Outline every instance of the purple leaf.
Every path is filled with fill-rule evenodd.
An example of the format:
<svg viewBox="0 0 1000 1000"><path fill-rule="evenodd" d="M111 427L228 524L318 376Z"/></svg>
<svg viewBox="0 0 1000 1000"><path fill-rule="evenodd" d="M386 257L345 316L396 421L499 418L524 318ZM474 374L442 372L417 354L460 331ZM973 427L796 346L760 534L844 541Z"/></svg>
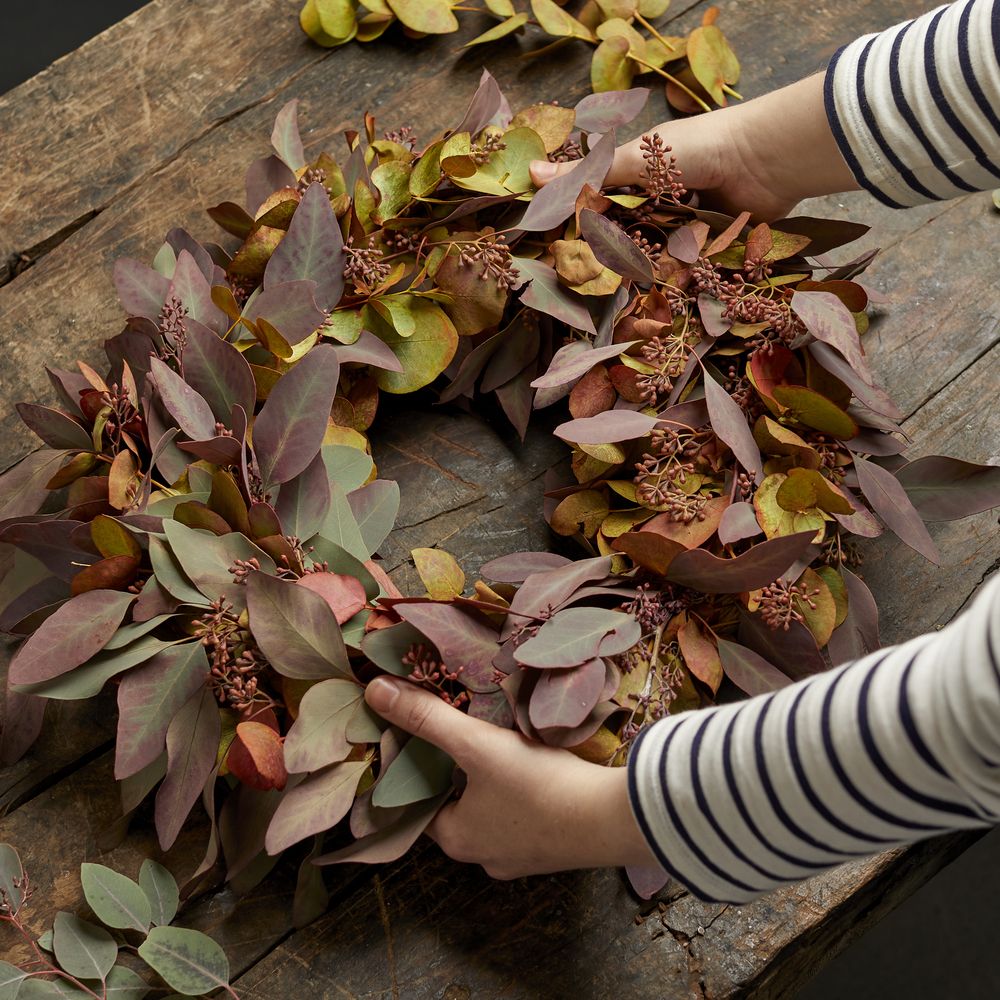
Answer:
<svg viewBox="0 0 1000 1000"><path fill-rule="evenodd" d="M314 297L315 282L308 280L296 280L279 283L272 283L252 300L245 317L253 323L261 317L274 326L290 345L299 343L319 328L325 319L324 313L317 307Z"/></svg>
<svg viewBox="0 0 1000 1000"><path fill-rule="evenodd" d="M731 328L732 322L723 318L723 314L725 307L721 301L703 293L698 296L697 302L699 314L708 336L715 338L722 336Z"/></svg>
<svg viewBox="0 0 1000 1000"><path fill-rule="evenodd" d="M166 242L174 251L178 259L182 252L186 251L194 258L199 270L206 280L211 284L215 271L215 265L208 250L197 241L192 235L182 228L176 226L167 233Z"/></svg>
<svg viewBox="0 0 1000 1000"><path fill-rule="evenodd" d="M684 263L693 264L698 260L701 252L701 246L691 226L681 226L673 231L668 238L667 245L667 251L669 255Z"/></svg>
<svg viewBox="0 0 1000 1000"><path fill-rule="evenodd" d="M834 630L828 645L828 650L835 666L859 658L880 648L878 608L874 598L866 584L845 566L840 569L845 582L848 600L848 611L845 620Z"/></svg>
<svg viewBox="0 0 1000 1000"><path fill-rule="evenodd" d="M897 471L895 475L921 518L926 521L944 521L962 518L1000 506L1000 465L980 465L945 456L928 456L909 463Z"/></svg>
<svg viewBox="0 0 1000 1000"><path fill-rule="evenodd" d="M717 557L702 549L689 550L676 555L665 573L668 580L707 593L737 593L758 589L774 581L800 558L808 548L816 532L805 531L764 541L741 555L731 559Z"/></svg>
<svg viewBox="0 0 1000 1000"><path fill-rule="evenodd" d="M898 421L903 415L895 403L884 390L861 377L857 370L826 343L817 342L808 344L809 352L824 369L838 378L849 388L859 400L876 412Z"/></svg>
<svg viewBox="0 0 1000 1000"><path fill-rule="evenodd" d="M578 379L588 372L596 364L607 359L617 357L639 342L631 341L620 344L614 344L607 347L583 351L576 347L576 343L571 343L559 349L554 356L546 372L531 383L534 388L543 389L558 387Z"/></svg>
<svg viewBox="0 0 1000 1000"><path fill-rule="evenodd" d="M647 867L633 866L626 866L625 872L632 890L642 899L649 900L667 885L670 879L668 874L658 866Z"/></svg>
<svg viewBox="0 0 1000 1000"><path fill-rule="evenodd" d="M538 367L532 362L525 370L505 384L496 389L496 395L502 409L523 442L526 434L533 406L535 393L531 386L531 382Z"/></svg>
<svg viewBox="0 0 1000 1000"><path fill-rule="evenodd" d="M215 767L221 731L220 715L216 699L210 688L203 686L182 707L170 722L166 732L167 762L166 775L155 797L155 823L161 848L166 851L172 846L191 809L201 794Z"/></svg>
<svg viewBox="0 0 1000 1000"><path fill-rule="evenodd" d="M603 134L630 122L641 112L648 98L649 90L641 87L623 91L609 91L587 95L575 106L575 126L583 131Z"/></svg>
<svg viewBox="0 0 1000 1000"><path fill-rule="evenodd" d="M491 392L508 383L519 375L538 355L540 339L539 331L536 322L526 321L527 313L522 313L514 321L498 334L500 340L498 350L490 359L481 383L481 392L486 393Z"/></svg>
<svg viewBox="0 0 1000 1000"><path fill-rule="evenodd" d="M277 381L254 424L254 450L265 487L286 482L303 471L320 450L338 385L339 367L335 350L328 345L319 345L311 350L287 373Z"/></svg>
<svg viewBox="0 0 1000 1000"><path fill-rule="evenodd" d="M652 265L649 259L617 224L591 209L584 209L580 214L580 231L599 262L616 273L646 286L651 285L653 278Z"/></svg>
<svg viewBox="0 0 1000 1000"><path fill-rule="evenodd" d="M530 575L564 567L572 562L565 557L551 552L516 552L491 560L482 566L480 572L484 578L503 583L519 584L524 582Z"/></svg>
<svg viewBox="0 0 1000 1000"><path fill-rule="evenodd" d="M372 805L382 808L403 806L437 796L451 788L455 764L449 755L439 748L413 735L407 742L399 754L385 770L373 792Z"/></svg>
<svg viewBox="0 0 1000 1000"><path fill-rule="evenodd" d="M732 503L723 513L718 530L719 541L724 545L731 545L738 541L761 534L763 530L757 522L756 515L752 504L745 502Z"/></svg>
<svg viewBox="0 0 1000 1000"><path fill-rule="evenodd" d="M876 513L900 539L936 564L940 561L939 553L921 518L898 479L889 471L859 456L855 456L854 465L860 488Z"/></svg>
<svg viewBox="0 0 1000 1000"><path fill-rule="evenodd" d="M850 451L878 457L887 457L901 454L907 447L906 443L889 434L868 428L862 428L856 436L843 442Z"/></svg>
<svg viewBox="0 0 1000 1000"><path fill-rule="evenodd" d="M205 683L209 672L209 665L204 647L198 642L171 646L157 653L143 665L125 674L118 689L119 716L115 758L115 777L120 780L135 774L158 758L165 748L166 733L171 720Z"/></svg>
<svg viewBox="0 0 1000 1000"><path fill-rule="evenodd" d="M89 382L78 372L73 372L45 366L45 370L51 384L69 411L76 415L82 414L80 407L80 393L90 388Z"/></svg>
<svg viewBox="0 0 1000 1000"><path fill-rule="evenodd" d="M659 416L651 416L637 411L621 410L609 410L590 417L578 418L559 425L553 433L564 440L578 444L598 444L625 441L643 437L649 434L660 421Z"/></svg>
<svg viewBox="0 0 1000 1000"><path fill-rule="evenodd" d="M45 485L57 470L66 456L62 451L42 449L30 454L0 476L0 521L15 517L35 514L49 493Z"/></svg>
<svg viewBox="0 0 1000 1000"><path fill-rule="evenodd" d="M447 796L443 795L425 801L417 802L406 808L401 817L390 825L343 848L316 858L312 863L321 866L347 862L362 863L386 863L396 860L408 851L424 831L446 800Z"/></svg>
<svg viewBox="0 0 1000 1000"><path fill-rule="evenodd" d="M70 450L93 451L93 443L87 430L71 416L55 408L33 403L17 403L16 409L23 423L46 444L53 448Z"/></svg>
<svg viewBox="0 0 1000 1000"><path fill-rule="evenodd" d="M293 535L302 540L310 539L320 530L330 508L331 500L330 484L322 454L318 454L303 471L280 487L275 508L281 523L281 530L284 535Z"/></svg>
<svg viewBox="0 0 1000 1000"><path fill-rule="evenodd" d="M725 389L706 371L703 380L706 400L713 430L718 437L728 445L741 465L759 481L762 474L762 463L761 456L744 412Z"/></svg>
<svg viewBox="0 0 1000 1000"><path fill-rule="evenodd" d="M403 372L402 364L392 350L379 337L363 329L358 339L354 344L346 345L342 344L332 345L340 364L353 363L370 365L391 372Z"/></svg>
<svg viewBox="0 0 1000 1000"><path fill-rule="evenodd" d="M256 387L252 372L241 352L221 337L200 323L188 322L184 361L185 380L209 405L216 420L228 426L233 406L240 405L246 413L252 413L256 398Z"/></svg>
<svg viewBox="0 0 1000 1000"><path fill-rule="evenodd" d="M133 594L104 590L93 590L71 599L46 620L15 654L9 669L9 683L19 685L35 684L57 677L81 665L101 650L114 634L135 598Z"/></svg>
<svg viewBox="0 0 1000 1000"><path fill-rule="evenodd" d="M584 158L575 165L573 169L559 176L534 193L528 206L515 228L519 230L534 232L545 232L556 227L574 213L577 199L586 184L597 191L601 188L614 159L615 141L614 133L610 132L601 138Z"/></svg>
<svg viewBox="0 0 1000 1000"><path fill-rule="evenodd" d="M258 644L280 675L296 679L324 679L337 676L353 680L342 635L334 613L324 598L308 589L263 573L252 573L247 581L247 605L251 629Z"/></svg>
<svg viewBox="0 0 1000 1000"><path fill-rule="evenodd" d="M298 108L298 99L296 98L285 104L277 114L271 135L271 143L277 154L290 169L296 172L306 164L303 146L299 131L297 114Z"/></svg>
<svg viewBox="0 0 1000 1000"><path fill-rule="evenodd" d="M567 670L547 670L532 690L529 705L529 720L538 729L556 727L575 728L583 723L600 700L604 685L606 672L604 661L598 657Z"/></svg>
<svg viewBox="0 0 1000 1000"><path fill-rule="evenodd" d="M494 77L485 68L480 79L480 83L460 124L453 130L453 134L467 131L474 136L493 120L504 108L506 101Z"/></svg>
<svg viewBox="0 0 1000 1000"><path fill-rule="evenodd" d="M114 263L113 278L117 294L122 307L129 316L142 316L154 321L158 321L162 307L170 291L171 281L143 263L129 258L120 258Z"/></svg>
<svg viewBox="0 0 1000 1000"><path fill-rule="evenodd" d="M520 300L524 305L557 319L572 328L596 335L592 317L579 296L574 296L560 285L554 269L538 261L525 258L513 258L514 267L531 283L520 292Z"/></svg>
<svg viewBox="0 0 1000 1000"><path fill-rule="evenodd" d="M548 745L557 747L568 748L580 745L594 735L609 716L620 709L618 705L611 701L599 703L581 725L573 728L555 727L535 731L535 734L525 733L540 739ZM530 720L526 720L530 725Z"/></svg>
<svg viewBox="0 0 1000 1000"><path fill-rule="evenodd" d="M792 621L788 630L770 628L761 620L759 615L741 612L737 637L740 643L756 652L788 676L794 681L824 671L827 665L817 646L815 639L806 627L798 621Z"/></svg>
<svg viewBox="0 0 1000 1000"><path fill-rule="evenodd" d="M586 607L563 609L544 623L535 635L514 650L514 659L523 665L542 669L565 668L576 666L600 655L619 655L640 640L641 631L638 622L631 616L617 611Z"/></svg>
<svg viewBox="0 0 1000 1000"><path fill-rule="evenodd" d="M216 417L207 401L182 378L158 358L152 358L150 376L155 385L158 395L165 408L182 432L196 440L204 440L215 436Z"/></svg>
<svg viewBox="0 0 1000 1000"><path fill-rule="evenodd" d="M28 695L12 690L8 682L3 716L0 722L0 765L7 767L19 761L35 742L41 733L47 700L33 695Z"/></svg>
<svg viewBox="0 0 1000 1000"><path fill-rule="evenodd" d="M269 155L253 162L246 173L246 193L247 209L252 215L256 213L260 206L274 191L287 187L295 188L296 180L294 172L280 159L274 155Z"/></svg>
<svg viewBox="0 0 1000 1000"><path fill-rule="evenodd" d="M757 653L737 643L723 639L718 639L718 649L724 673L735 685L751 697L779 689L790 684L791 680Z"/></svg>
<svg viewBox="0 0 1000 1000"><path fill-rule="evenodd" d="M351 809L359 782L370 766L370 760L340 762L309 777L284 795L269 825L265 839L265 850L272 856L308 837L335 826Z"/></svg>
<svg viewBox="0 0 1000 1000"><path fill-rule="evenodd" d="M850 490L841 490L854 508L854 512L848 516L834 512L833 516L841 526L850 532L859 536L869 538L879 537L883 532L881 523Z"/></svg>
<svg viewBox="0 0 1000 1000"><path fill-rule="evenodd" d="M307 189L294 213L287 233L271 256L264 273L265 291L274 285L297 280L310 280L316 283L316 301L320 307L331 309L339 302L344 290L344 247L342 234L326 190L320 182L314 182Z"/></svg>
<svg viewBox="0 0 1000 1000"><path fill-rule="evenodd" d="M793 293L790 304L793 311L800 317L807 329L817 340L827 344L839 351L853 371L869 385L872 381L872 376L865 356L863 352L854 317L842 300L830 291L797 291Z"/></svg>
<svg viewBox="0 0 1000 1000"><path fill-rule="evenodd" d="M42 562L50 572L69 583L82 567L95 561L95 556L78 548L73 539L73 534L82 522L74 520L44 520L36 523L22 522L7 523L0 531L0 541L13 545Z"/></svg>
<svg viewBox="0 0 1000 1000"><path fill-rule="evenodd" d="M445 664L452 668L462 665L461 682L472 691L487 692L496 688L493 678L493 660L498 651L499 641L496 629L481 617L463 611L448 603L429 602L420 604L398 603L393 608L404 620L416 628L437 648Z"/></svg>
<svg viewBox="0 0 1000 1000"><path fill-rule="evenodd" d="M514 729L514 718L505 694L501 689L490 693L472 693L467 714L471 717L485 721L505 729Z"/></svg>
<svg viewBox="0 0 1000 1000"><path fill-rule="evenodd" d="M190 453L198 458L216 465L223 466L238 465L241 459L243 447L241 441L229 436L216 436L205 441L191 442L180 442L177 447L182 451Z"/></svg>
<svg viewBox="0 0 1000 1000"><path fill-rule="evenodd" d="M472 349L461 359L458 369L449 385L442 390L439 396L439 403L449 402L461 395L472 397L476 381L493 355L500 348L502 341L501 335L497 333L489 337Z"/></svg>
<svg viewBox="0 0 1000 1000"><path fill-rule="evenodd" d="M556 568L534 573L527 577L512 599L510 611L515 612L506 618L500 636L501 640L508 640L516 625L524 620L523 616L538 617L561 605L578 589L588 583L603 579L611 572L611 557L597 557L589 559L578 560Z"/></svg>
<svg viewBox="0 0 1000 1000"><path fill-rule="evenodd" d="M228 326L227 317L211 299L211 287L193 255L186 249L180 252L170 288L187 309L189 317L202 323L217 333L224 333Z"/></svg>

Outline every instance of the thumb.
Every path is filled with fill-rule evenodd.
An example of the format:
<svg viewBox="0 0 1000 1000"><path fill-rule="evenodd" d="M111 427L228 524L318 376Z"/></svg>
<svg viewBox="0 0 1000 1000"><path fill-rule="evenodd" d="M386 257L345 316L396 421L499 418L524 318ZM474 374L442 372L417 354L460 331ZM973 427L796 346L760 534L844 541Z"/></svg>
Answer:
<svg viewBox="0 0 1000 1000"><path fill-rule="evenodd" d="M532 160L529 166L530 176L535 187L540 188L575 168L579 160L562 163L555 163L545 160Z"/></svg>
<svg viewBox="0 0 1000 1000"><path fill-rule="evenodd" d="M479 723L447 704L439 697L403 679L380 676L370 681L365 690L365 699L370 708L387 721L435 745L459 761L472 742L470 730L474 730Z"/></svg>

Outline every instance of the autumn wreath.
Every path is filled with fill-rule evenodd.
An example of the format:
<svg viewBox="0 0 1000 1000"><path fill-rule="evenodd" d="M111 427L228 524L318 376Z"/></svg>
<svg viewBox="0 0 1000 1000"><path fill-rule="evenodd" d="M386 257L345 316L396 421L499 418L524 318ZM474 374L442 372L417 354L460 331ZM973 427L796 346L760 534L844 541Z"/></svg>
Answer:
<svg viewBox="0 0 1000 1000"><path fill-rule="evenodd" d="M873 254L849 261L838 249L864 233L863 225L795 217L769 227L699 209L658 135L645 138L645 189L601 190L620 128L642 109L645 90L595 93L572 109L539 103L513 114L488 73L459 125L421 148L406 128L379 136L372 118L349 136L347 158L304 155L293 102L278 114L269 154L248 169L245 208L226 202L208 212L232 239L223 247L173 229L149 266L122 259L113 274L128 323L106 343L107 369L49 370L57 405L22 403L19 415L46 445L0 478L0 538L7 563L0 628L25 639L10 665L3 756L19 757L37 736L48 701L90 698L112 683L120 708L114 765L127 815L155 790L155 827L166 850L200 798L213 824L207 868L219 844L231 879L253 882L283 850L308 841L305 870L341 861L387 861L405 853L452 790L453 763L435 747L387 726L364 705L363 685L382 670L409 678L469 713L597 761L621 765L639 729L665 715L776 687L878 645L874 600L857 574L854 539L889 530L933 560L936 551L923 521L962 517L998 502L997 470L939 457L905 463L896 407L874 381L862 347L871 293L855 279ZM401 596L377 561L400 502L396 483L377 478L367 440L381 393L410 393L434 382L444 401L492 395L522 436L535 409L567 404L569 418L555 429L570 453L546 484L543 512L556 535L576 543L581 559L543 552L516 552L486 564L471 587L455 560L439 549L413 552L426 595ZM527 165L542 157L581 158L575 170L535 193Z"/></svg>

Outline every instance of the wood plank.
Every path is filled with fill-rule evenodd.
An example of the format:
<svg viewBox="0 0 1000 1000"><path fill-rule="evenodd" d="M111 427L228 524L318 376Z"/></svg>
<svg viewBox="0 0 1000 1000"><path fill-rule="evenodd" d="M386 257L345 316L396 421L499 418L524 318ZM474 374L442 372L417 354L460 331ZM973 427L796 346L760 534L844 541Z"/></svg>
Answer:
<svg viewBox="0 0 1000 1000"><path fill-rule="evenodd" d="M219 238L200 207L241 196L243 166L266 152L272 118L285 99L299 96L307 146L316 150L326 143L339 153L341 130L358 124L365 109L375 108L386 128L407 119L424 135L454 123L474 87L485 59L517 106L529 104L542 95L568 103L586 93L590 49L582 45L563 48L558 57L523 62L517 42L461 56L461 46L478 27L473 17L459 35L423 39L418 46L391 39L373 46L349 45L304 71L281 94L217 124L203 135L187 135L183 149L171 160L111 202L106 209L0 291L0 348L6 361L0 374L0 470L22 457L36 445L13 412L13 403L22 399L49 399L50 391L41 363L68 365L78 356L94 362L100 340L115 333L123 323L110 281L111 263L121 255L150 259L167 229L180 224L206 240ZM768 90L820 68L836 48L855 34L919 11L918 0L888 0L876 10L862 0L845 0L832 18L828 11L783 2L788 17L796 23L796 37L810 38L808 47L795 42L783 54L773 32L780 5L756 0L727 12L726 28L742 56L747 95ZM630 135L649 127L665 114L661 96L656 96ZM45 120L54 99L38 100L30 115ZM865 218L898 220L871 202ZM678 30L686 30L699 21L700 9L681 17ZM781 54L770 76L764 71Z"/></svg>
<svg viewBox="0 0 1000 1000"><path fill-rule="evenodd" d="M102 211L108 204L178 155L189 142L224 121L269 98L305 68L327 58L330 53L308 43L296 24L300 0L243 0L237 9L227 0L201 0L196 4L155 0L22 85L0 97L0 133L5 137L0 165L5 182L0 201L0 283Z"/></svg>

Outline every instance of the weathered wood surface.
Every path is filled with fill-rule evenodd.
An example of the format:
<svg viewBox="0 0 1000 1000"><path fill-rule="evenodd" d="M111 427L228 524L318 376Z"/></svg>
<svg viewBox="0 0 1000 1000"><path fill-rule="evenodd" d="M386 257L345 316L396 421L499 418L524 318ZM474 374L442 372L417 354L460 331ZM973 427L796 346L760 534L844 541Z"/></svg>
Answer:
<svg viewBox="0 0 1000 1000"><path fill-rule="evenodd" d="M121 321L110 280L110 263L121 254L149 259L168 227L183 225L202 238L219 238L198 207L240 197L244 164L266 152L271 120L283 101L299 97L307 147L339 149L339 133L371 108L387 128L406 120L425 134L459 118L485 60L517 107L543 97L571 102L586 92L588 49L568 47L540 61L523 61L516 41L463 55L461 45L484 25L466 14L462 35L411 43L399 37L325 53L303 40L293 19L300 0L246 0L236 13L229 0L158 0L0 100L6 191L0 198L0 282L32 262L0 289L0 469L34 446L13 415L13 401L49 397L41 365L96 357L100 341L117 331ZM326 917L288 937L292 866L283 864L248 896L211 889L188 909L187 920L220 936L246 996L484 997L676 997L789 996L826 960L967 846L964 834L861 862L739 908L710 907L674 890L666 909L637 904L615 872L593 872L500 884L449 862L428 846L380 873L355 868L331 874L334 902ZM970 246L990 246L994 217L984 196L898 213L853 195L823 199L806 209L874 224L862 245L887 248L868 275L893 301L868 338L874 366L904 408L916 455L941 450L961 457L997 461L997 410L976 403L997 389L999 298L985 269L968 264ZM445 544L472 574L494 554L550 542L538 513L542 472L560 456L559 446L539 432L520 448L504 427L446 408L417 413L414 401L401 401L381 416L376 451L381 472L402 484L400 527L382 553L402 586L413 580L406 553L414 546ZM18 843L38 885L54 889L35 914L37 925L80 902L76 871L80 860L102 858L131 872L156 843L142 817L127 840L107 856L98 849L98 834L119 812L106 745L113 728L112 702L87 711L64 705L61 740L47 740L17 769L0 774L0 837ZM751 96L821 68L838 46L856 35L922 11L917 0L845 1L834 10L775 0L722 3L722 23L743 59L743 92ZM995 514L969 520L932 528L944 557L938 569L891 540L872 545L866 575L881 603L884 637L891 642L948 621L995 564L1000 535ZM182 877L201 859L205 829L195 822L165 862ZM664 117L662 99L655 95L635 132ZM682 29L698 22L704 2L676 9Z"/></svg>

